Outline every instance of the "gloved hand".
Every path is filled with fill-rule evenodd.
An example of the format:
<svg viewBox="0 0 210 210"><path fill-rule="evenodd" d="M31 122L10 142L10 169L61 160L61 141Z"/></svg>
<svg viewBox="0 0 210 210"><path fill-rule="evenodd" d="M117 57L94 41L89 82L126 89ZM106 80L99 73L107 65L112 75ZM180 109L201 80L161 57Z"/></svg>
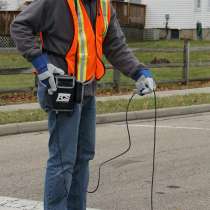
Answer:
<svg viewBox="0 0 210 210"><path fill-rule="evenodd" d="M155 82L152 77L152 75L149 69L141 69L137 75L138 75L138 79L137 77L136 82L137 94L141 95L141 96L152 93L156 88L156 86Z"/></svg>
<svg viewBox="0 0 210 210"><path fill-rule="evenodd" d="M33 60L32 61L33 66L36 68L38 74L38 78L40 82L41 83L46 87L48 88L48 94L52 95L54 91L55 92L57 90L54 77L54 74L64 75L64 71L62 69L58 68L52 64L49 64L48 61L47 56L48 55L44 54L37 57Z"/></svg>

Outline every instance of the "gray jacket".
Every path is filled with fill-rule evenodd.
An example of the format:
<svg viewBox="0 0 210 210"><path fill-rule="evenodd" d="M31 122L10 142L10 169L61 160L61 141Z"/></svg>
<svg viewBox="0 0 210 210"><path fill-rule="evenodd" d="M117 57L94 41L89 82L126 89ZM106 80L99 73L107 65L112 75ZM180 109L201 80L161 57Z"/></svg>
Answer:
<svg viewBox="0 0 210 210"><path fill-rule="evenodd" d="M28 61L32 61L36 57L40 55L45 51L48 55L49 62L53 64L67 72L67 64L65 60L65 57L71 45L74 35L73 20L68 5L67 0L34 0L27 8L18 15L11 25L11 35L15 42L18 49L21 53ZM110 63L124 74L132 78L134 78L140 68L145 66L139 62L127 46L125 37L121 29L114 10L112 7L111 14L111 19L103 45L103 52ZM44 50L34 45L36 36L38 32L43 32ZM91 90L86 91L86 95L91 95L95 94L95 85L92 85ZM89 1L92 8L96 4L96 0ZM93 15L97 14L95 10ZM91 19L95 19L95 17L91 17Z"/></svg>

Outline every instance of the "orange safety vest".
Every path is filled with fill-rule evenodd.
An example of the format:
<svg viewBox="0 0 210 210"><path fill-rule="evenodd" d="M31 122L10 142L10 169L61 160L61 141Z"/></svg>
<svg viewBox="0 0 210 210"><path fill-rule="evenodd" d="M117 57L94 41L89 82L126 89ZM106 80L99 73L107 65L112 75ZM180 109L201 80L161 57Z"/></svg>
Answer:
<svg viewBox="0 0 210 210"><path fill-rule="evenodd" d="M102 61L103 51L103 42L107 32L110 20L111 14L111 9L109 0L97 0L97 7L96 20L95 33L93 28L89 17L83 4L82 0L71 0L67 0L73 18L74 26L74 36L73 41L71 47L66 56L66 61L68 65L68 75L76 75L77 80L83 82L90 80L93 78L100 79L105 74L105 69L104 65ZM75 6L75 1L77 2Z"/></svg>

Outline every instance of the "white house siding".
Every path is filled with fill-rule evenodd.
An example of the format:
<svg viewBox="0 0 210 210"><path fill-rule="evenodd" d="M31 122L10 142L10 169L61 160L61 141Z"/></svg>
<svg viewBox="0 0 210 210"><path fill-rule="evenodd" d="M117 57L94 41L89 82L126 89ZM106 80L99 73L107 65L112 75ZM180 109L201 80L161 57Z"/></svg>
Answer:
<svg viewBox="0 0 210 210"><path fill-rule="evenodd" d="M18 9L20 5L21 1L22 0L6 0L7 4L7 6L6 10L10 11L14 11Z"/></svg>
<svg viewBox="0 0 210 210"><path fill-rule="evenodd" d="M202 24L204 29L205 28L210 28L210 5L209 0L201 0L201 9L197 11L195 4L196 0L142 0L142 3L146 5L147 6L146 15L146 24L145 28L149 29L150 28L164 28L166 20L165 19L165 14L170 14L169 27L169 28L174 29L194 29L196 28L196 24L199 20Z"/></svg>
<svg viewBox="0 0 210 210"><path fill-rule="evenodd" d="M145 28L164 28L166 22L165 18L165 14L169 14L170 16L169 24L169 28L180 29L189 29L193 27L193 23L192 19L194 10L194 0L142 0L142 3L146 5L146 24Z"/></svg>
<svg viewBox="0 0 210 210"><path fill-rule="evenodd" d="M208 0L201 0L201 10L199 11L194 8L194 17L192 21L194 26L195 26L198 21L200 21L202 24L203 28L210 28L210 1Z"/></svg>

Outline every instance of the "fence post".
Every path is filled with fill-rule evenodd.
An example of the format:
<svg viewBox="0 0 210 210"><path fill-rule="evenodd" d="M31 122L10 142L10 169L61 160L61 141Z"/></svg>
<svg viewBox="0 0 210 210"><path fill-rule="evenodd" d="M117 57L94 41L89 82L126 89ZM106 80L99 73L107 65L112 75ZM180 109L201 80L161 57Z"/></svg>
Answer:
<svg viewBox="0 0 210 210"><path fill-rule="evenodd" d="M190 65L190 40L188 39L184 39L184 50L183 57L184 55L183 62L184 62L183 69L183 75L184 83L186 86L189 82Z"/></svg>
<svg viewBox="0 0 210 210"><path fill-rule="evenodd" d="M117 92L119 92L120 80L120 71L116 69L113 69L113 89Z"/></svg>

